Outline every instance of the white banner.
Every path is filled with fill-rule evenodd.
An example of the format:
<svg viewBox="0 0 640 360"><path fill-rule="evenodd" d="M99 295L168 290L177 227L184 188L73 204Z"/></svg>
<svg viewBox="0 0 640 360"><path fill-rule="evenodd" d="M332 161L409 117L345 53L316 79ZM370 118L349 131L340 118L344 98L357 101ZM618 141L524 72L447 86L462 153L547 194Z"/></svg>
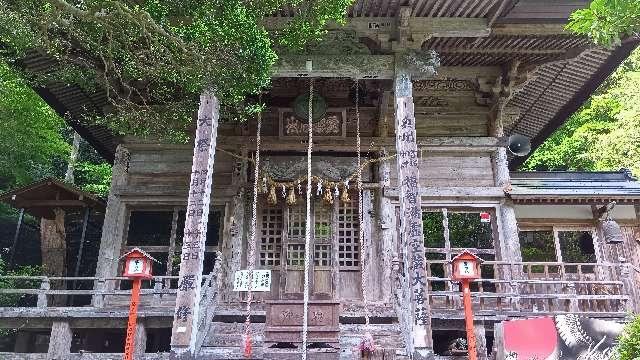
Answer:
<svg viewBox="0 0 640 360"><path fill-rule="evenodd" d="M266 292L270 291L271 281L271 270L253 270L253 283L251 289L252 291L261 292ZM234 279L234 291L249 291L249 270L240 270L236 271Z"/></svg>

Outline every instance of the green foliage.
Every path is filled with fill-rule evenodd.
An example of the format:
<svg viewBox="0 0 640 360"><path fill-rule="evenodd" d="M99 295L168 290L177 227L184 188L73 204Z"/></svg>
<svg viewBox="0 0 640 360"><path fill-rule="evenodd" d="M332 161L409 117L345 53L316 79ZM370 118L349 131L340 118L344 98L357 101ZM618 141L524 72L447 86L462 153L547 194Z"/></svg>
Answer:
<svg viewBox="0 0 640 360"><path fill-rule="evenodd" d="M588 36L597 44L605 46L615 45L620 43L620 39L629 36L640 38L640 1L634 0L593 0L590 4L588 8L578 10L572 13L566 28L575 33Z"/></svg>
<svg viewBox="0 0 640 360"><path fill-rule="evenodd" d="M28 49L42 48L59 60L59 66L49 74L30 76L34 83L57 81L78 85L90 91L98 88L106 91L110 104L105 118L94 113L87 118L104 123L117 132L142 136L160 136L183 141L202 91L213 91L221 101L226 114L235 113L238 118L248 114L244 102L247 95L256 94L269 84L271 68L277 59L275 46L301 48L307 41L319 39L328 21L343 22L352 0L332 0L320 1L288 0L245 1L241 0L152 0L140 1L72 0L0 0L0 18L12 20L15 24L0 24L0 41L8 45L4 56L11 60L20 59ZM263 19L283 9L297 14L288 22L270 32L262 25Z"/></svg>
<svg viewBox="0 0 640 360"><path fill-rule="evenodd" d="M38 266L23 266L14 270L9 270L4 262L0 257L0 276L37 276L41 274L41 268ZM22 289L36 288L40 285L38 281L11 279L0 279L0 289L13 289L17 288ZM0 294L0 307L7 307L18 306L20 301L26 296L23 294Z"/></svg>
<svg viewBox="0 0 640 360"><path fill-rule="evenodd" d="M640 316L636 316L634 320L626 325L624 329L623 334L619 337L617 346L616 347L616 351L618 356L618 360L634 360L640 358Z"/></svg>
<svg viewBox="0 0 640 360"><path fill-rule="evenodd" d="M44 177L58 175L62 172L56 161L68 158L70 146L61 136L61 131L65 124L63 120L13 71L4 63L0 61L0 155L0 190L4 190L25 184Z"/></svg>
<svg viewBox="0 0 640 360"><path fill-rule="evenodd" d="M74 174L76 184L84 191L98 195L105 198L107 197L109 192L112 172L111 166L107 163L103 162L96 164L86 161L76 164Z"/></svg>
<svg viewBox="0 0 640 360"><path fill-rule="evenodd" d="M605 83L592 97L540 146L522 166L523 170L569 170L592 171L614 171L624 168L630 169L635 175L640 175L640 113L640 93L636 90L640 88L640 50L636 50L632 55Z"/></svg>

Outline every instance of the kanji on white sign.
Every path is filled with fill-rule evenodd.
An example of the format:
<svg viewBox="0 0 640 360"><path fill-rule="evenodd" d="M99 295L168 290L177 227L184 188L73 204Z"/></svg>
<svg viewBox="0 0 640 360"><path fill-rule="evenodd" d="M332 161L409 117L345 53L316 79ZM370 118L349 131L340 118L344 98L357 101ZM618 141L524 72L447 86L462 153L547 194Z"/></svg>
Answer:
<svg viewBox="0 0 640 360"><path fill-rule="evenodd" d="M271 283L271 270L253 270L253 284L251 290L259 292L266 292L270 291ZM234 279L234 291L249 291L249 270L240 270L236 271Z"/></svg>

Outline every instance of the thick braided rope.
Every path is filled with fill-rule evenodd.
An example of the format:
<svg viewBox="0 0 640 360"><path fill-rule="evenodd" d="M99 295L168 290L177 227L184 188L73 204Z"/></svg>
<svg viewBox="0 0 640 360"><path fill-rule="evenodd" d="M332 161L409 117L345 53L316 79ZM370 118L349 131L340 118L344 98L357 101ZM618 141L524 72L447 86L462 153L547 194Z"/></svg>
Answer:
<svg viewBox="0 0 640 360"><path fill-rule="evenodd" d="M248 241L248 257L247 264L249 276L249 285L247 293L246 306L246 314L244 334L245 336L245 341L249 341L251 322L250 318L251 314L251 306L253 294L252 288L253 280L253 273L255 265L256 236L257 218L257 209L258 187L259 176L260 152L261 125L262 121L262 115L260 111L257 118L257 127L256 148L254 168L253 198L252 209L252 215L250 233Z"/></svg>
<svg viewBox="0 0 640 360"><path fill-rule="evenodd" d="M313 100L313 93L314 81L310 78L309 91L308 116L308 137L307 160L306 216L305 239L304 283L303 316L302 343L302 360L307 360L307 343L308 321L309 284L309 273L311 257L311 195L312 187L311 164L311 159L313 139L313 124L312 120Z"/></svg>
<svg viewBox="0 0 640 360"><path fill-rule="evenodd" d="M368 283L366 273L366 265L365 260L367 257L368 249L364 235L363 221L364 217L363 210L363 193L362 189L363 185L362 177L361 156L361 132L360 127L359 98L359 83L356 79L355 84L355 89L356 99L355 103L356 121L356 141L357 163L357 180L358 202L359 234L358 233L361 253L360 259L361 265L361 282L365 321L365 331L368 331L370 322L369 317L369 313L367 304L368 294Z"/></svg>

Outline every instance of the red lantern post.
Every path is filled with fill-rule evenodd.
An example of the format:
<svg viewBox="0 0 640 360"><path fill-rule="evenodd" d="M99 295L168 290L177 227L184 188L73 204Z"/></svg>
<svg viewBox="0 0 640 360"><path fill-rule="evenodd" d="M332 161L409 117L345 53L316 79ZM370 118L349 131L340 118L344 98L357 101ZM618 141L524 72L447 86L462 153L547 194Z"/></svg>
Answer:
<svg viewBox="0 0 640 360"><path fill-rule="evenodd" d="M483 260L466 250L452 259L453 273L453 279L462 282L463 300L467 339L467 344L469 360L477 360L477 354L475 333L474 329L470 287L470 280L480 279L480 264Z"/></svg>
<svg viewBox="0 0 640 360"><path fill-rule="evenodd" d="M124 255L119 259L125 259L125 266L123 276L132 279L133 283L130 304L129 314L124 353L123 360L133 360L133 354L137 317L137 310L139 302L139 297L142 279L148 280L152 278L152 261L156 261L150 255L138 248L135 248Z"/></svg>

